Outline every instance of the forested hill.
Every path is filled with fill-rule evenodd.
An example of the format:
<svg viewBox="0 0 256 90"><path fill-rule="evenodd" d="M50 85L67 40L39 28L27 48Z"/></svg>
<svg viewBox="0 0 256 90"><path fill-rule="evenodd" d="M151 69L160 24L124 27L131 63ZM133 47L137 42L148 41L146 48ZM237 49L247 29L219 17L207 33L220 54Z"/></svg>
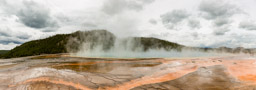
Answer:
<svg viewBox="0 0 256 90"><path fill-rule="evenodd" d="M76 52L82 48L84 43L90 43L89 48L92 49L96 47L94 46L101 45L103 50L104 51L105 51L109 50L114 47L114 45L116 41L116 36L112 34L112 33L105 30L94 30L90 31L79 31L69 34L60 34L43 39L30 41L18 46L11 50L0 55L1 58L9 58L20 57L37 55L44 54L50 54L63 53ZM131 40L136 43L132 43L132 49L138 47L142 47L144 52L150 49L159 49L161 48L167 50L181 50L182 46L183 48L184 46L178 44L155 38L139 37L132 37L123 41L125 42Z"/></svg>
<svg viewBox="0 0 256 90"><path fill-rule="evenodd" d="M9 50L0 50L0 56L3 54L7 53Z"/></svg>
<svg viewBox="0 0 256 90"><path fill-rule="evenodd" d="M16 47L5 54L4 54L0 57L4 58L8 58L19 57L28 56L44 54L50 54L59 53L63 53L67 52L65 48L65 45L69 36L68 34L60 34L62 35L57 35L44 39L36 40L27 42L21 45Z"/></svg>

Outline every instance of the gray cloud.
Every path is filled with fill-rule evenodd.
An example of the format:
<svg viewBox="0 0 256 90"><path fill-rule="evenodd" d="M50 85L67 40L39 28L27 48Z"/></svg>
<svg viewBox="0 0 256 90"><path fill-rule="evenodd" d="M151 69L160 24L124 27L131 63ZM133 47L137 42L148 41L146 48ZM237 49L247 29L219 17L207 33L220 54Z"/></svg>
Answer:
<svg viewBox="0 0 256 90"><path fill-rule="evenodd" d="M229 30L230 32L229 26L221 26L223 27L218 27L214 29L213 34L218 36L221 35L225 35L225 32L226 34Z"/></svg>
<svg viewBox="0 0 256 90"><path fill-rule="evenodd" d="M213 34L218 36L222 35L226 35L224 34L230 31L229 27L231 26L229 24L232 22L228 19L223 19L225 18L221 19L215 19L213 23L213 29L214 27L213 31L214 29Z"/></svg>
<svg viewBox="0 0 256 90"><path fill-rule="evenodd" d="M51 18L49 9L47 9L47 8L36 3L32 1L23 1L23 3L25 7L24 7L17 12L17 15L23 24L24 23L26 26L38 29L49 27L53 27L57 26L57 23Z"/></svg>
<svg viewBox="0 0 256 90"><path fill-rule="evenodd" d="M0 40L0 44L7 45L10 43L19 44L20 44L24 43L17 40Z"/></svg>
<svg viewBox="0 0 256 90"><path fill-rule="evenodd" d="M232 22L228 19L217 19L213 22L216 27L220 27L231 23Z"/></svg>
<svg viewBox="0 0 256 90"><path fill-rule="evenodd" d="M84 26L90 28L96 28L98 25L94 23L90 22L87 22L83 23Z"/></svg>
<svg viewBox="0 0 256 90"><path fill-rule="evenodd" d="M147 4L154 2L156 0L136 0L141 2Z"/></svg>
<svg viewBox="0 0 256 90"><path fill-rule="evenodd" d="M173 10L173 11L166 13L162 15L161 16L162 22L165 24L170 23L174 23L174 24L179 22L183 20L188 17L189 17L189 15L186 11L182 10Z"/></svg>
<svg viewBox="0 0 256 90"><path fill-rule="evenodd" d="M5 31L1 31L0 29L0 36L10 37L10 34Z"/></svg>
<svg viewBox="0 0 256 90"><path fill-rule="evenodd" d="M250 30L256 30L256 25L252 20L251 22L247 21L242 21L244 22L240 22L239 27L240 28Z"/></svg>
<svg viewBox="0 0 256 90"><path fill-rule="evenodd" d="M158 24L156 23L158 22L154 19L150 19L149 22L150 23L154 25Z"/></svg>
<svg viewBox="0 0 256 90"><path fill-rule="evenodd" d="M223 18L230 17L236 14L241 12L241 10L234 5L228 3L221 0L204 0L200 3L199 8L199 10L203 12L203 14L206 19L210 19Z"/></svg>
<svg viewBox="0 0 256 90"><path fill-rule="evenodd" d="M58 27L57 21L51 16L50 9L45 6L40 4L33 1L26 1L28 0L21 1L17 1L18 3L9 2L6 0L2 0L0 5L4 7L2 8L6 14L11 15L9 16L14 15L18 17L17 23L18 22L19 22L23 24L28 27L42 30L43 32L45 28L54 28Z"/></svg>
<svg viewBox="0 0 256 90"><path fill-rule="evenodd" d="M144 5L154 2L154 0L106 0L103 5L102 10L102 11L106 13L106 14L113 15L120 13L127 10L133 10L138 11L142 10Z"/></svg>
<svg viewBox="0 0 256 90"><path fill-rule="evenodd" d="M8 28L1 28L0 26L0 44L2 44L6 45L10 43L19 44L21 44L28 40L28 39L32 36L27 34L27 33L16 31L14 31L7 27Z"/></svg>
<svg viewBox="0 0 256 90"><path fill-rule="evenodd" d="M162 22L167 28L172 29L176 26L175 25L179 23L190 16L189 12L188 14L187 11L183 10L174 10L170 12L168 12L160 16L162 20Z"/></svg>
<svg viewBox="0 0 256 90"><path fill-rule="evenodd" d="M4 36L0 36L0 44L7 45L10 43L19 44L21 44L25 42L25 41L21 39L17 36L7 36L9 37Z"/></svg>
<svg viewBox="0 0 256 90"><path fill-rule="evenodd" d="M193 32L192 34L191 32L192 37L196 39L197 37L198 39L199 34L197 32Z"/></svg>
<svg viewBox="0 0 256 90"><path fill-rule="evenodd" d="M206 19L214 21L212 23L214 29L213 34L216 35L223 35L227 32L230 31L229 28L230 24L233 22L228 19L230 18L236 14L239 14L243 12L236 6L224 0L225 1L219 0L203 0L199 5L199 9L202 13L203 17Z"/></svg>
<svg viewBox="0 0 256 90"><path fill-rule="evenodd" d="M188 21L188 26L192 28L192 29L201 28L201 25L199 20L191 19Z"/></svg>
<svg viewBox="0 0 256 90"><path fill-rule="evenodd" d="M225 46L233 48L239 47L243 46L241 47L253 48L255 45L255 38L256 38L254 34L250 33L240 34L234 33L229 34L231 35L226 36L226 38L220 39L215 40L218 42L213 43L210 45L208 46L211 47L218 47Z"/></svg>
<svg viewBox="0 0 256 90"><path fill-rule="evenodd" d="M26 40L30 39L32 36L28 34L23 32L18 32L20 33L15 35L17 39L18 38L21 39Z"/></svg>

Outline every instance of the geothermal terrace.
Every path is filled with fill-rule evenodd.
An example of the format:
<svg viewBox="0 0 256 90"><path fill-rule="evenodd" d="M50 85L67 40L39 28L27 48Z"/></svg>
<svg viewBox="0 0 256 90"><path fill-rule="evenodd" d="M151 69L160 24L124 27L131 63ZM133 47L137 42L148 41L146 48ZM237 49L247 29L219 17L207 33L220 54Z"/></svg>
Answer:
<svg viewBox="0 0 256 90"><path fill-rule="evenodd" d="M0 90L72 90L142 90L212 90L252 90L256 89L256 58L244 55L232 56L189 58L142 58L138 59L104 58L90 58L74 57L64 54L56 54L52 55L45 55L29 57L9 59L4 59L0 60Z"/></svg>

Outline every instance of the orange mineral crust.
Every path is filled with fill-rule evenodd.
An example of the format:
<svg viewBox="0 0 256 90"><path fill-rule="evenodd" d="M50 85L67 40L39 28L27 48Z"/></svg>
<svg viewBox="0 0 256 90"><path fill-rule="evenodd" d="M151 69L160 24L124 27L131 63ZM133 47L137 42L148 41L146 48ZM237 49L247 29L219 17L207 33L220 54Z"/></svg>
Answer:
<svg viewBox="0 0 256 90"><path fill-rule="evenodd" d="M226 65L228 67L230 74L242 81L248 82L252 82L255 83L256 81L256 63L255 65L256 60L239 60L241 61L236 60L238 61L234 61L233 60L234 64L230 64Z"/></svg>
<svg viewBox="0 0 256 90"><path fill-rule="evenodd" d="M104 89L111 90L128 90L138 86L145 85L145 84L158 83L171 80L178 78L184 75L194 71L198 68L194 66L195 67L183 67L182 69L175 72L166 74L167 75L157 76L150 76L144 77L130 81L131 82L127 82L123 84L121 84L115 87L108 87Z"/></svg>
<svg viewBox="0 0 256 90"><path fill-rule="evenodd" d="M190 58L168 59L169 58L161 59L162 58L154 59L128 59L130 60L122 59L109 59L104 60L104 58L97 59L79 58L62 57L61 59L58 58L43 60L40 58L35 63L35 58L33 58L33 62L22 62L18 61L12 66L4 67L10 65L7 59L6 64L0 64L0 84L1 82L0 89L19 89L24 90L28 89L41 90L48 88L49 90L53 90L57 88L62 89L66 89L97 90L135 90L139 88L150 89L150 88L157 89L169 89L174 90L178 88L186 89L187 88L201 89L205 90L212 89L221 89L225 88L234 89L253 89L256 83L256 59L252 58L242 57L237 57L228 57ZM181 85L185 82L189 82L185 86ZM193 83L189 80L198 80ZM61 60L64 58L66 60ZM174 86L177 84L179 86Z"/></svg>

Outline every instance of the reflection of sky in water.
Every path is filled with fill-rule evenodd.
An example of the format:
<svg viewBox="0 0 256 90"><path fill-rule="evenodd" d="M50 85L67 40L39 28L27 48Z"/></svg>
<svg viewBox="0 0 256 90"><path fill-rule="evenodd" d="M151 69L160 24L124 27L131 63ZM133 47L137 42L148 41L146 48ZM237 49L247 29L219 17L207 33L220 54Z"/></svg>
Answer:
<svg viewBox="0 0 256 90"><path fill-rule="evenodd" d="M107 62L101 63L97 62L89 64L85 64L84 62L79 62L81 63L64 63L63 65L59 64L61 65L56 65L52 66L52 68L59 69L66 69L73 70L79 72L91 72L106 73L115 69L123 67L122 68L128 67L126 68L129 69L127 68L144 67L151 67L156 66L161 64L161 62L128 62L124 63L116 62Z"/></svg>

